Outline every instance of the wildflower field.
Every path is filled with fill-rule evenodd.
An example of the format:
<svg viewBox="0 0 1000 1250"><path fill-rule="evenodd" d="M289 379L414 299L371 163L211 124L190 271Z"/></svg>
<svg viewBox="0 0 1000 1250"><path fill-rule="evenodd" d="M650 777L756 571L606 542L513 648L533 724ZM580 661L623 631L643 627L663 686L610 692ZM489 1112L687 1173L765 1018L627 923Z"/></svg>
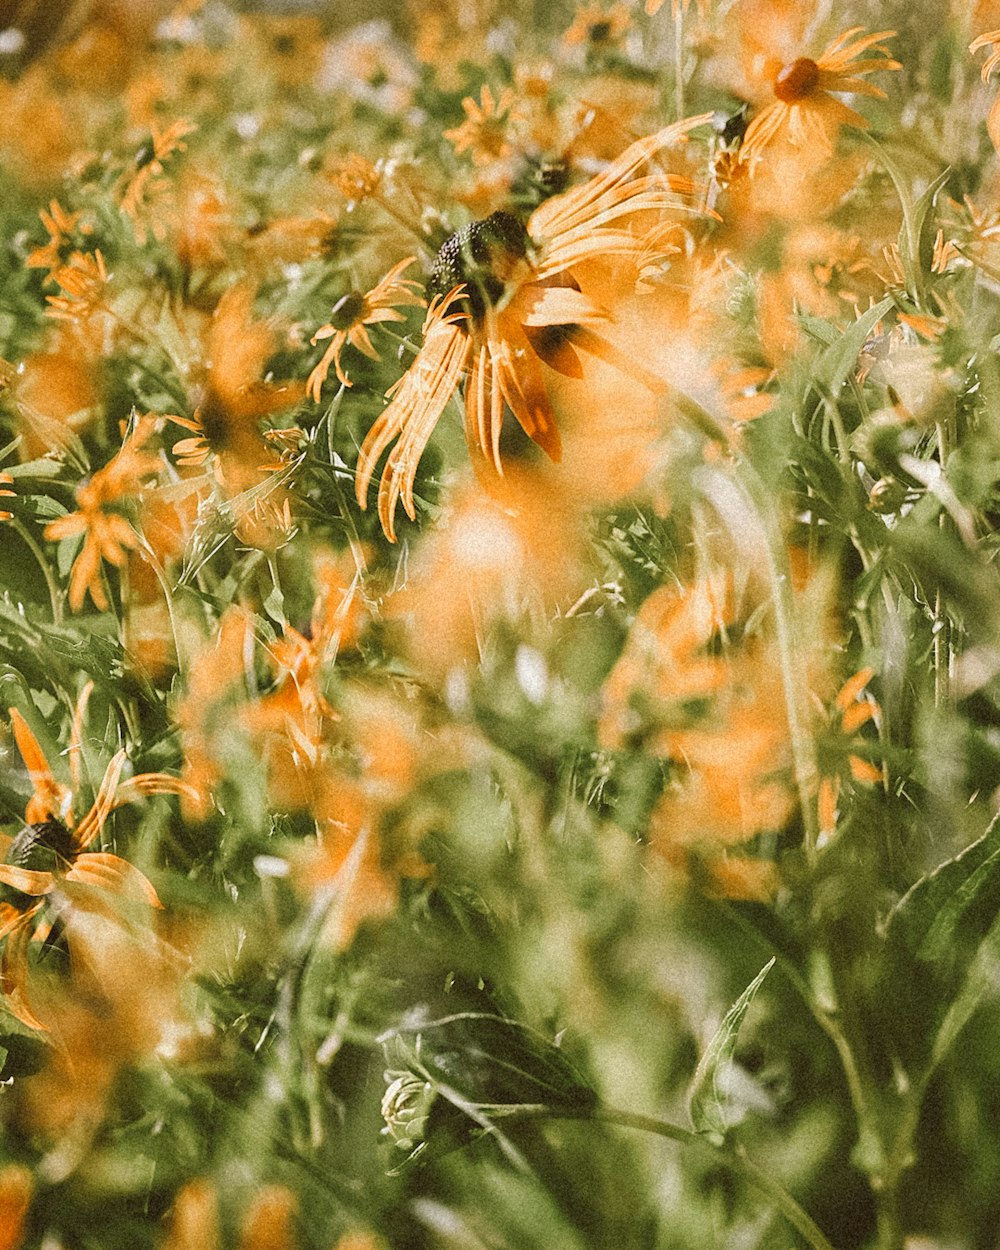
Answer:
<svg viewBox="0 0 1000 1250"><path fill-rule="evenodd" d="M998 1250L1000 1212L1000 72L1000 0L360 0L278 6L207 0L14 0L0 4L0 1250Z"/></svg>

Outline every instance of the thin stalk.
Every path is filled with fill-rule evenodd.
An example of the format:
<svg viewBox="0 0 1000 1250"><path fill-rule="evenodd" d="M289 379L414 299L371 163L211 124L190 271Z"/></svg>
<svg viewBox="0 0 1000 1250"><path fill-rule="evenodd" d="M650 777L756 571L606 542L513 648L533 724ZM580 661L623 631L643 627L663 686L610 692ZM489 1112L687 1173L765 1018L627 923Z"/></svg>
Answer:
<svg viewBox="0 0 1000 1250"><path fill-rule="evenodd" d="M675 86L675 107L676 117L679 122L684 118L685 100L684 67L684 5L678 3L674 20L675 30L674 64Z"/></svg>
<svg viewBox="0 0 1000 1250"><path fill-rule="evenodd" d="M12 529L17 532L35 559L44 576L50 600L53 622L57 626L61 625L63 617L61 593L42 550L32 534L19 518L13 517L9 523Z"/></svg>
<svg viewBox="0 0 1000 1250"><path fill-rule="evenodd" d="M832 1245L812 1219L786 1190L772 1177L752 1161L742 1148L729 1148L717 1146L707 1138L684 1128L656 1118L611 1108L598 1108L576 1116L545 1108L524 1114L549 1118L582 1119L613 1124L649 1133L689 1146L696 1146L711 1153L752 1186L768 1197L785 1218L801 1235L812 1250L833 1250Z"/></svg>

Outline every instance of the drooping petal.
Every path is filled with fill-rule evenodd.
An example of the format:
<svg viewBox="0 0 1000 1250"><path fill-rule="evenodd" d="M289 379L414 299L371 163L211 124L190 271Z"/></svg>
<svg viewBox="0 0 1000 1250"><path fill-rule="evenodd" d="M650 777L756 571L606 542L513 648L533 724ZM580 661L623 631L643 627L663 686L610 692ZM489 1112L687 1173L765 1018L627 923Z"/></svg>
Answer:
<svg viewBox="0 0 1000 1250"><path fill-rule="evenodd" d="M39 823L47 819L72 822L70 790L54 779L46 758L33 733L17 708L12 708L9 713L15 740L29 774L33 790L33 798L26 813L26 820L28 824Z"/></svg>
<svg viewBox="0 0 1000 1250"><path fill-rule="evenodd" d="M48 871L32 870L9 864L0 864L0 882L24 894L36 897L50 893L54 886L54 878L52 873Z"/></svg>
<svg viewBox="0 0 1000 1250"><path fill-rule="evenodd" d="M413 484L419 459L449 399L458 387L469 357L471 341L463 319L447 313L460 297L461 288L455 288L443 299L432 304L425 326L425 342L407 372L390 392L391 400L369 431L361 448L356 471L356 497L363 510L367 505L367 495L379 459L394 440L398 440L387 461L379 487L379 515L386 537L395 542L394 515L396 504L401 498L408 516L414 519Z"/></svg>
<svg viewBox="0 0 1000 1250"><path fill-rule="evenodd" d="M485 331L492 367L497 375L503 397L526 434L554 461L558 462L561 454L561 443L539 362L524 331L514 318L490 312L487 316Z"/></svg>
<svg viewBox="0 0 1000 1250"><path fill-rule="evenodd" d="M25 924L16 929L8 936L0 963L0 990L5 995L7 1007L15 1017L30 1028L47 1033L48 1027L39 1020L32 1010L28 992L29 969L28 964L28 946L32 936L30 926Z"/></svg>
<svg viewBox="0 0 1000 1250"><path fill-rule="evenodd" d="M124 897L146 902L157 909L162 907L154 887L140 870L125 860L113 854L104 852L89 852L80 855L65 876L66 880L101 887Z"/></svg>
<svg viewBox="0 0 1000 1250"><path fill-rule="evenodd" d="M109 763L96 798L91 808L81 820L75 832L76 841L80 850L86 849L99 834L110 812L115 805L119 781L126 759L126 750L120 749Z"/></svg>

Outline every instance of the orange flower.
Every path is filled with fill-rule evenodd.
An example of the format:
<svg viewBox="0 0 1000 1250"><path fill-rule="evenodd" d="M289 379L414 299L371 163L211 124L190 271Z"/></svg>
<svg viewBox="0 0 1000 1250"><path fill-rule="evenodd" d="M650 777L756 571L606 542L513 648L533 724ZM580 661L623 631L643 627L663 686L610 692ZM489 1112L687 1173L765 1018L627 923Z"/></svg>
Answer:
<svg viewBox="0 0 1000 1250"><path fill-rule="evenodd" d="M259 381L265 362L274 349L274 335L267 325L252 318L254 291L246 282L232 287L222 296L214 313L205 344L205 395L191 419L172 414L167 418L196 435L176 442L172 449L180 465L202 465L214 456L216 475L223 484L229 475L237 482L256 469L267 450L257 425L261 417L297 401L300 391L292 384Z"/></svg>
<svg viewBox="0 0 1000 1250"><path fill-rule="evenodd" d="M396 264L367 294L352 291L342 297L333 308L330 322L320 327L310 340L314 344L326 338L330 341L320 361L311 372L307 382L307 393L317 402L332 363L339 382L348 387L352 385L341 366L341 356L345 346L349 344L371 359L379 359L365 326L388 322L404 321L404 315L395 310L398 305L422 306L425 301L417 292L417 284L401 275L414 262L413 256Z"/></svg>
<svg viewBox="0 0 1000 1250"><path fill-rule="evenodd" d="M33 1013L28 996L28 945L35 927L38 937L46 935L50 926L32 923L62 882L76 882L98 887L157 907L161 906L151 883L136 867L114 854L87 850L100 835L109 814L119 806L147 795L184 793L184 784L166 773L147 773L122 779L127 757L123 748L111 758L90 809L77 821L73 810L81 788L82 733L87 704L94 685L88 682L79 696L73 721L69 751L71 786L56 780L39 743L18 709L8 710L14 736L31 781L33 793L24 813L25 828L7 843L4 862L0 863L0 883L26 897L21 903L0 902L0 936L7 939L0 966L0 983L10 1011L30 1028L46 1029Z"/></svg>
<svg viewBox="0 0 1000 1250"><path fill-rule="evenodd" d="M16 492L8 488L13 484L14 478L9 474L4 472L0 472L0 497L15 497ZM13 514L5 510L0 510L0 521L5 521L13 519Z"/></svg>
<svg viewBox="0 0 1000 1250"><path fill-rule="evenodd" d="M182 795L182 812L189 819L205 819L211 809L212 791L224 775L214 748L213 738L218 725L231 719L232 706L240 691L248 666L252 664L254 643L252 619L244 609L231 605L219 620L215 638L191 662L188 669L186 692L173 707L173 719L180 732L184 756L182 776L187 786Z"/></svg>
<svg viewBox="0 0 1000 1250"><path fill-rule="evenodd" d="M988 46L991 50L982 67L981 74L983 82L987 82L1000 65L1000 29L978 36L969 46L970 53ZM1000 152L1000 96L998 96L991 107L987 120L988 132L995 148Z"/></svg>
<svg viewBox="0 0 1000 1250"><path fill-rule="evenodd" d="M86 225L78 226L82 216L81 212L69 213L64 210L57 200L52 199L48 211L40 210L40 217L50 238L46 244L33 250L26 258L25 263L26 267L44 268L51 271L57 269L62 262L61 251L75 233L84 234L92 234L92 228Z"/></svg>
<svg viewBox="0 0 1000 1250"><path fill-rule="evenodd" d="M118 508L141 491L143 480L159 471L162 462L159 455L144 450L145 444L154 433L157 423L155 418L147 416L137 420L119 453L77 488L75 496L80 509L49 523L42 533L52 542L84 534L83 546L74 563L70 579L69 602L72 611L80 611L87 592L99 611L107 611L110 605L101 577L103 560L119 568L125 563L127 552L139 546L139 535Z"/></svg>
<svg viewBox="0 0 1000 1250"><path fill-rule="evenodd" d="M871 667L865 667L848 679L834 698L833 721L845 742L840 748L847 771L856 783L871 785L883 780L882 770L865 758L850 749L852 739L858 741L857 735L862 726L877 718L880 713L879 704L865 689L875 674ZM840 767L836 772L828 773L821 778L818 795L819 832L821 837L828 838L835 832L838 815L837 803L842 783Z"/></svg>
<svg viewBox="0 0 1000 1250"><path fill-rule="evenodd" d="M154 122L149 136L135 154L133 171L123 178L119 191L119 206L122 213L132 221L136 242L143 245L147 238L147 224L144 218L149 216L150 200L157 192L165 171L165 162L172 156L187 149L184 137L198 128L193 123L180 119L161 130ZM151 229L155 237L162 238L164 232L161 223L153 222Z"/></svg>
<svg viewBox="0 0 1000 1250"><path fill-rule="evenodd" d="M479 103L470 97L465 97L461 103L467 119L459 126L443 132L445 138L451 142L458 154L468 151L477 166L487 165L512 154L513 148L506 136L507 125L511 109L515 101L514 92L509 88L504 88L496 99L488 84L482 86Z"/></svg>
<svg viewBox="0 0 1000 1250"><path fill-rule="evenodd" d="M94 253L73 251L67 261L54 270L50 276L62 290L64 294L57 296L49 295L45 297L49 305L48 314L54 318L80 323L92 317L96 312L104 310L104 297L109 279L109 275L100 249L95 249Z"/></svg>
<svg viewBox="0 0 1000 1250"><path fill-rule="evenodd" d="M901 69L900 63L889 58L888 50L879 42L895 35L892 30L863 35L863 27L854 27L845 31L826 47L817 60L802 56L784 65L773 58L768 68L775 100L754 117L747 128L741 149L741 160L752 166L769 144L783 131L793 146L808 147L828 156L832 151L832 137L842 124L867 130L868 122L863 116L836 98L831 93L862 94L878 98L886 98L882 90L862 80L874 71ZM879 53L863 59L858 59L863 52Z"/></svg>
<svg viewBox="0 0 1000 1250"><path fill-rule="evenodd" d="M617 4L608 10L598 3L588 3L578 8L573 22L563 36L564 43L573 46L586 43L589 47L606 48L614 45L628 28L631 20L628 9L622 4Z"/></svg>
<svg viewBox="0 0 1000 1250"><path fill-rule="evenodd" d="M33 1186L30 1172L21 1165L6 1165L0 1172L0 1250L19 1250L24 1236L26 1218L30 1204Z"/></svg>
<svg viewBox="0 0 1000 1250"><path fill-rule="evenodd" d="M587 261L618 259L637 265L682 214L694 212L691 181L663 172L639 175L645 165L709 117L692 118L635 143L591 181L541 204L525 224L508 212L498 212L461 230L444 243L434 263L429 288L432 297L424 327L424 344L407 373L387 392L391 399L363 442L356 473L356 496L362 509L380 456L394 442L378 491L379 516L386 536L395 542L394 513L400 499L409 518L415 519L413 488L418 462L440 416L465 375L465 433L472 457L501 475L500 438L505 404L510 408L525 433L556 461L561 446L541 366L543 362L567 376L582 376L577 348L593 353L660 392L666 387L593 329L611 318L606 309L582 292L572 272Z"/></svg>

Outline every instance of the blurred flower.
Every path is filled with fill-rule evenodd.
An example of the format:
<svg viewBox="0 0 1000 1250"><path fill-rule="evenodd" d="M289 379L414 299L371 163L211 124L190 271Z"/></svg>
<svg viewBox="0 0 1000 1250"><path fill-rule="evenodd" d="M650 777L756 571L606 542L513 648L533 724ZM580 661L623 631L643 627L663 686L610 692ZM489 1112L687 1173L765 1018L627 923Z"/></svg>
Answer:
<svg viewBox="0 0 1000 1250"><path fill-rule="evenodd" d="M253 1200L243 1218L238 1250L293 1250L297 1243L293 1232L298 1206L295 1196L289 1189L280 1185L265 1185Z"/></svg>
<svg viewBox="0 0 1000 1250"><path fill-rule="evenodd" d="M28 1169L20 1165L9 1164L0 1169L0 1250L20 1250L25 1232L25 1222L31 1200L33 1187L32 1176Z"/></svg>
<svg viewBox="0 0 1000 1250"><path fill-rule="evenodd" d="M339 382L348 387L353 385L342 369L341 358L344 347L349 344L370 358L377 360L378 356L367 331L366 326L387 322L402 322L405 316L397 311L396 306L423 305L425 300L418 294L417 284L401 275L415 261L413 256L396 264L367 294L352 291L342 297L333 308L330 321L317 330L310 341L314 344L325 339L330 340L322 358L309 375L306 388L309 395L317 402L332 363Z"/></svg>
<svg viewBox="0 0 1000 1250"><path fill-rule="evenodd" d="M62 254L65 247L78 235L92 234L92 228L88 224L80 225L83 212L67 213L56 199L52 199L48 211L41 209L39 215L49 236L48 243L31 251L25 261L26 266L46 269L50 271L58 269L63 259Z"/></svg>
<svg viewBox="0 0 1000 1250"><path fill-rule="evenodd" d="M213 791L225 775L215 737L220 728L232 726L233 703L242 702L247 671L252 671L254 642L252 617L243 609L234 605L226 609L219 621L215 635L188 663L185 694L173 704L172 718L180 733L183 755L182 778L185 784L181 802L182 811L187 819L204 820L212 809Z"/></svg>
<svg viewBox="0 0 1000 1250"><path fill-rule="evenodd" d="M5 472L0 472L0 498L5 497L16 497L16 492L10 488L13 484L14 480L12 476ZM7 521L13 519L13 513L5 510L0 510L0 521Z"/></svg>
<svg viewBox="0 0 1000 1250"><path fill-rule="evenodd" d="M203 380L193 416L168 414L167 419L191 432L192 437L179 440L172 449L180 466L210 465L213 476L227 500L237 534L252 546L271 547L291 529L289 500L281 480L274 480L274 458L260 430L261 418L299 402L305 392L302 382L261 380L261 373L277 342L272 327L253 318L254 287L244 281L231 287L220 299L203 340L200 372Z"/></svg>
<svg viewBox="0 0 1000 1250"><path fill-rule="evenodd" d="M178 153L186 150L185 137L198 128L192 123L181 118L162 129L154 123L148 137L139 148L134 157L134 170L124 177L118 192L120 211L132 221L136 243L145 244L148 229L152 230L154 237L162 239L165 233L163 223L154 219L150 221L152 203L165 173L165 162Z"/></svg>
<svg viewBox="0 0 1000 1250"><path fill-rule="evenodd" d="M46 295L49 306L48 312L51 317L78 323L86 321L96 313L105 309L104 298L109 278L103 255L98 248L93 253L73 251L66 262L51 272L50 277L64 292L58 296Z"/></svg>
<svg viewBox="0 0 1000 1250"><path fill-rule="evenodd" d="M395 542L394 512L401 498L406 515L415 519L413 492L417 464L443 410L466 373L465 426L467 442L474 459L502 474L499 438L506 404L526 434L553 459L559 458L560 443L541 363L572 377L582 373L578 347L648 384L653 391L666 388L592 328L610 320L610 313L573 282L573 270L588 261L616 258L635 265L684 213L694 213L691 181L663 172L638 175L647 163L708 117L691 118L632 145L606 170L581 186L544 202L524 225L509 212L497 212L460 230L443 245L435 262L429 288L432 297L424 327L424 343L409 371L388 391L391 400L365 438L356 470L356 496L363 508L380 455L395 441L382 475L378 495L379 516L386 535ZM640 234L635 219L656 221Z"/></svg>
<svg viewBox="0 0 1000 1250"><path fill-rule="evenodd" d="M879 43L895 34L890 30L862 36L863 27L854 27L845 31L826 47L817 60L802 56L784 65L774 58L767 67L775 100L754 117L747 128L741 149L741 159L752 166L776 136L783 132L793 146L808 145L820 153L831 153L834 133L844 124L866 129L869 123L862 115L835 98L831 93L862 94L878 98L886 98L882 90L863 80L864 76L876 71L901 69L900 63L890 58L888 50ZM858 59L866 50L880 55Z"/></svg>
<svg viewBox="0 0 1000 1250"><path fill-rule="evenodd" d="M396 622L404 629L406 650L421 671L437 681L465 662L479 660L498 621L516 621L578 596L582 588L584 517L572 490L565 489L549 464L528 465L511 464L487 494L468 481L453 492L432 530L422 537L412 557L406 582L386 598L383 611L387 621Z"/></svg>
<svg viewBox="0 0 1000 1250"><path fill-rule="evenodd" d="M589 47L603 49L615 45L631 25L631 16L626 6L620 3L608 8L599 3L586 3L578 7L572 24L563 35L563 42L570 47L585 44Z"/></svg>
<svg viewBox="0 0 1000 1250"><path fill-rule="evenodd" d="M987 82L1000 65L1000 31L991 31L976 38L969 46L970 54L984 47L990 48L990 53L983 64L981 74L983 82ZM1000 152L1000 95L992 103L987 120L988 131L995 149Z"/></svg>
<svg viewBox="0 0 1000 1250"><path fill-rule="evenodd" d="M25 828L7 843L4 862L0 864L0 882L25 897L22 903L0 902L0 936L7 939L0 966L0 980L9 1010L30 1028L46 1029L32 1011L28 991L28 945L35 927L40 938L50 927L35 920L49 898L66 883L78 882L159 907L159 901L149 880L129 862L114 854L87 850L99 837L110 813L119 806L145 796L184 793L186 786L177 778L161 772L145 773L122 779L127 757L123 748L109 761L92 806L77 820L73 810L81 789L82 737L84 717L94 683L87 683L80 695L74 715L69 750L71 786L57 781L39 744L21 713L16 708L8 710L14 737L30 777L33 793L24 813Z"/></svg>
<svg viewBox="0 0 1000 1250"><path fill-rule="evenodd" d="M479 104L470 97L465 97L461 103L467 118L459 127L444 131L444 137L450 141L458 154L468 152L476 165L487 165L511 155L513 148L507 137L507 132L511 109L516 97L510 88L505 88L495 98L489 84L482 86Z"/></svg>
<svg viewBox="0 0 1000 1250"><path fill-rule="evenodd" d="M845 682L835 697L830 721L840 740L833 743L827 750L836 750L836 759L831 759L830 764L837 771L828 771L821 777L817 801L820 837L829 838L835 832L839 812L837 805L842 783L842 774L844 767L856 784L874 784L883 781L882 770L851 748L861 742L857 731L880 715L879 705L866 689L874 675L874 669L866 667L856 673Z"/></svg>
<svg viewBox="0 0 1000 1250"><path fill-rule="evenodd" d="M44 536L52 542L83 535L83 545L74 563L69 586L69 603L72 611L80 611L88 592L98 610L107 611L110 605L102 580L102 560L120 568L125 562L127 552L139 546L140 536L119 509L127 501L138 495L146 478L157 473L162 466L161 455L144 450L157 427L158 419L147 416L138 418L119 452L106 464L76 489L75 497L80 509L50 522L45 528Z"/></svg>
<svg viewBox="0 0 1000 1250"><path fill-rule="evenodd" d="M159 1250L219 1250L220 1242L216 1194L213 1186L205 1180L198 1179L189 1182L177 1193L171 1214L168 1233Z"/></svg>

